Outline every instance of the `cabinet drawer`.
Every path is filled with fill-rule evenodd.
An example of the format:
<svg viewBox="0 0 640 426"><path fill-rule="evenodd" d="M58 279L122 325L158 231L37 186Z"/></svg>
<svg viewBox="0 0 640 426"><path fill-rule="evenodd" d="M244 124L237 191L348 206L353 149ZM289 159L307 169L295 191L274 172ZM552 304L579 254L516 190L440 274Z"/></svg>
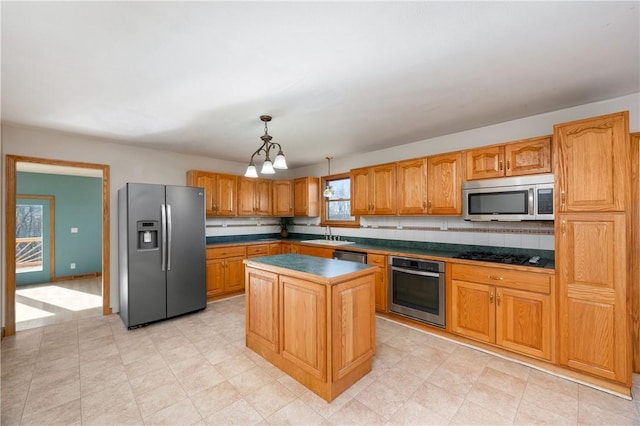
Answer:
<svg viewBox="0 0 640 426"><path fill-rule="evenodd" d="M247 253L247 257L250 257L265 256L269 254L269 245L265 244L260 244L256 245L251 245L246 247Z"/></svg>
<svg viewBox="0 0 640 426"><path fill-rule="evenodd" d="M367 263L370 265L375 265L381 267L385 267L386 265L386 257L385 255L373 254L368 254L367 257Z"/></svg>
<svg viewBox="0 0 640 426"><path fill-rule="evenodd" d="M452 279L463 281L488 284L497 286L549 294L551 290L551 276L547 274L540 274L533 272L522 271L488 267L457 264L452 264Z"/></svg>
<svg viewBox="0 0 640 426"><path fill-rule="evenodd" d="M206 253L206 259L219 258L223 258L235 256L246 256L246 246L233 246L231 247L225 247L207 248Z"/></svg>

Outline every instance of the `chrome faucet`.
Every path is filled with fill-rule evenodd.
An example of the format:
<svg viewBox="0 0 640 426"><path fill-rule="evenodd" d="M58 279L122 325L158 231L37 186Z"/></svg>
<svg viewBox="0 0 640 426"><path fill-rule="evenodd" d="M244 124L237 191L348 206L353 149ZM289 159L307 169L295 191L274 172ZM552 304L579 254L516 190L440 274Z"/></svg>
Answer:
<svg viewBox="0 0 640 426"><path fill-rule="evenodd" d="M325 231L325 240L330 240L332 239L331 234L331 230L330 226L327 225Z"/></svg>

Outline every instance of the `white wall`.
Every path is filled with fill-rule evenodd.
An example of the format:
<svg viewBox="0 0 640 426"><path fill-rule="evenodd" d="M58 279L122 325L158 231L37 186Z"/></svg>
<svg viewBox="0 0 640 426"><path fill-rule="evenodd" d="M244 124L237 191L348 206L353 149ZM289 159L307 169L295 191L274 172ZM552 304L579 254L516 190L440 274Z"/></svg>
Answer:
<svg viewBox="0 0 640 426"><path fill-rule="evenodd" d="M55 131L9 125L2 125L3 163L5 154L104 164L110 165L111 192L111 308L118 311L117 230L117 190L127 182L153 183L183 185L186 181L186 170L199 169L242 175L246 164L163 151L131 147L111 141ZM356 167L376 164L544 135L553 133L553 124L625 110L630 110L630 131L640 131L640 93L530 117L363 154L332 160L332 172L340 173ZM500 225L469 224L457 218L416 217L412 218L366 218L362 221L366 228L338 231L341 235L401 239L469 243L461 235L480 235L470 243L492 245L553 248L553 237L545 236L545 225L520 224L508 230L494 229L490 232L464 231L449 232L453 228ZM277 232L274 219L208 219L207 235L224 235ZM292 170L286 177L326 175L326 161L313 166ZM297 219L294 231L322 234L323 229L317 226L317 219ZM2 231L4 236L5 214L2 210ZM6 189L4 184L2 190L4 204ZM1 292L4 298L4 280Z"/></svg>

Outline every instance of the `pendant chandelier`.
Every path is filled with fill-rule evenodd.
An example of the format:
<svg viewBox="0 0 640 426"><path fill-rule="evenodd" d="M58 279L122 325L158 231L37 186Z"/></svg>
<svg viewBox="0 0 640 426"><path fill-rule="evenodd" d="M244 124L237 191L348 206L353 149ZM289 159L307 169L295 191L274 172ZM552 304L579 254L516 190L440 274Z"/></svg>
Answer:
<svg viewBox="0 0 640 426"><path fill-rule="evenodd" d="M264 122L264 135L260 137L264 143L251 155L250 163L244 175L246 177L258 178L257 170L254 163L254 157L262 152L265 154L265 159L260 174L274 174L276 169L287 169L286 160L281 148L280 144L271 142L272 138L268 133L267 123L273 118L268 115L261 115L260 120ZM270 151L277 148L278 149L276 157L274 159L273 164L270 158Z"/></svg>
<svg viewBox="0 0 640 426"><path fill-rule="evenodd" d="M323 192L323 196L328 199L333 197L335 193L328 180L326 182L325 188ZM328 176L332 175L331 174L330 167L330 162L333 157L329 156L328 156L324 158L326 158L328 162Z"/></svg>

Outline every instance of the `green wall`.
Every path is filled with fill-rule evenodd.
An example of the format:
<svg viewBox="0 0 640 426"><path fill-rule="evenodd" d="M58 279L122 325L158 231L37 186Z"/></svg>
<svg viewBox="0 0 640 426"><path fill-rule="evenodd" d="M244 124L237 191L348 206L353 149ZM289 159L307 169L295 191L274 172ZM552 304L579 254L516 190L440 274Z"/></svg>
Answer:
<svg viewBox="0 0 640 426"><path fill-rule="evenodd" d="M102 272L102 178L18 172L17 177L17 195L52 195L55 199L55 276L60 277ZM16 284L27 284L29 273L16 275ZM70 269L70 263L76 263L76 269ZM71 228L78 228L78 233L71 233Z"/></svg>

